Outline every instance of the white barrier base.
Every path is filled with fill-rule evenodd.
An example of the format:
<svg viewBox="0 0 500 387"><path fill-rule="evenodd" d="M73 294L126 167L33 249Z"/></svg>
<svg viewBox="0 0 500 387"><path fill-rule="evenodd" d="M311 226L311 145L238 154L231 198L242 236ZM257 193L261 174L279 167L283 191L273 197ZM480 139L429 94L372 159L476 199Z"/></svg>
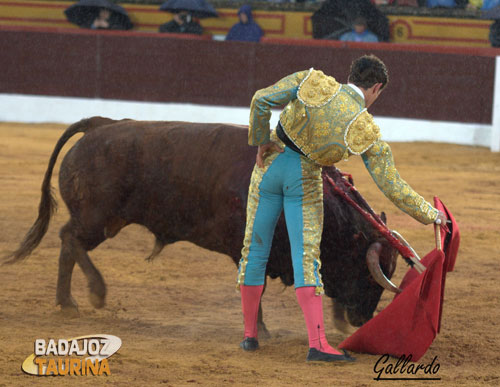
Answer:
<svg viewBox="0 0 500 387"><path fill-rule="evenodd" d="M248 125L249 115L249 108L212 106L204 105L169 103L159 103L95 99L6 94L0 94L0 121L7 122L40 123L60 123L71 124L83 118L94 116L101 116L117 119L129 118L139 120L156 120L202 122L218 122ZM380 126L384 140L391 142L427 141L491 147L492 138L492 125L432 121L386 117L375 117L376 122ZM271 122L271 128L277 124L279 117L279 111L273 111Z"/></svg>

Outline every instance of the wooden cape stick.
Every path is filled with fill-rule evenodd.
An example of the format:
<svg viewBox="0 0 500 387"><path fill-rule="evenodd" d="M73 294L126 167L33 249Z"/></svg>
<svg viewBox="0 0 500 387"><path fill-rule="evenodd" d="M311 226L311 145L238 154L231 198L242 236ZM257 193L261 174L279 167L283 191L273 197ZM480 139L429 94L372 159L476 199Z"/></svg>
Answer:
<svg viewBox="0 0 500 387"><path fill-rule="evenodd" d="M405 246L398 238L394 236L392 232L379 217L371 209L365 201L362 202L372 211L369 212L364 209L351 198L347 194L347 193L338 187L330 176L326 175L327 180L338 195L342 197L351 205L367 220L386 238L390 245L397 249L403 258L420 273L425 270L425 266L421 264L419 258L414 251L409 246ZM351 183L345 180L344 179L344 184L346 184L353 193L359 193Z"/></svg>

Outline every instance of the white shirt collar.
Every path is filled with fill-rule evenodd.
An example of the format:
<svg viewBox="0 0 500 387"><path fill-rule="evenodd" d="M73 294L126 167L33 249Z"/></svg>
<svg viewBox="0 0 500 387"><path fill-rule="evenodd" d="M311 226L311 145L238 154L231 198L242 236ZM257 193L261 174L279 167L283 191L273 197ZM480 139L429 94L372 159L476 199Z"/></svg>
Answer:
<svg viewBox="0 0 500 387"><path fill-rule="evenodd" d="M364 101L364 95L361 89L355 85L351 83L348 83L348 87L349 86L360 95L363 99Z"/></svg>

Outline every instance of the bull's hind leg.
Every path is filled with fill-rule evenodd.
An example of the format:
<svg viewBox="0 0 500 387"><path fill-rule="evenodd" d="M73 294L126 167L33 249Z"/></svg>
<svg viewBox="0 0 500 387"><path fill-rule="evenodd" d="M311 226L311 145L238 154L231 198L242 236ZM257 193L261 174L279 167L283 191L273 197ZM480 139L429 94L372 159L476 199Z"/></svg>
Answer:
<svg viewBox="0 0 500 387"><path fill-rule="evenodd" d="M100 308L104 307L105 303L106 291L106 286L102 276L96 267L94 266L89 257L86 250L85 251L81 245L79 247L81 250L78 256L77 262L82 270L86 276L88 281L89 291L89 297L90 301L95 308Z"/></svg>
<svg viewBox="0 0 500 387"><path fill-rule="evenodd" d="M70 225L68 223L61 229L60 236L62 242L59 260L59 265L57 286L56 299L56 306L61 304L61 310L68 315L78 315L78 306L71 294L71 283L72 275L75 263L75 259L73 255L73 249L71 245L71 236L69 230Z"/></svg>
<svg viewBox="0 0 500 387"><path fill-rule="evenodd" d="M100 273L91 261L86 249L80 239L74 235L70 221L61 231L62 246L59 267L59 274L57 292L57 304L61 305L62 309L76 309L77 305L71 295L71 278L72 272L75 262L80 266L87 279L90 293L89 296L92 305L97 308L101 308L105 305L106 287L104 281ZM93 244L95 247L100 241Z"/></svg>
<svg viewBox="0 0 500 387"><path fill-rule="evenodd" d="M106 287L102 276L98 270L91 261L89 255L80 242L75 237L73 243L76 261L87 278L89 290L89 299L92 305L96 308L101 308L105 305Z"/></svg>

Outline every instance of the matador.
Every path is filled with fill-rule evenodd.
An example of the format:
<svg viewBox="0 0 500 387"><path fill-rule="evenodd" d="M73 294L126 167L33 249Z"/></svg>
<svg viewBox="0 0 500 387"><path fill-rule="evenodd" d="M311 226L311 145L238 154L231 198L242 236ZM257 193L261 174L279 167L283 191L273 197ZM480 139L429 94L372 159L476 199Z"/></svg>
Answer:
<svg viewBox="0 0 500 387"><path fill-rule="evenodd" d="M320 273L320 247L323 225L323 191L321 174L322 166L329 166L355 155L359 155L379 189L399 208L423 224L446 222L446 217L409 186L398 174L389 145L381 139L380 131L368 109L387 85L389 79L385 64L377 57L372 55L359 58L352 63L347 84L341 84L334 78L314 69L300 71L285 77L273 85L257 91L253 97L250 109L249 144L258 147L256 164L252 174L248 195L246 227L237 281L240 290L244 320L244 339L239 346L249 352L258 348L257 323L258 311L265 280L265 273L275 227L280 215L283 210L290 241L296 295L304 315L309 339L308 361L353 362L354 358L346 352L342 353L328 344L325 335L322 302L323 286ZM284 106L276 130L270 131L271 107Z"/></svg>

